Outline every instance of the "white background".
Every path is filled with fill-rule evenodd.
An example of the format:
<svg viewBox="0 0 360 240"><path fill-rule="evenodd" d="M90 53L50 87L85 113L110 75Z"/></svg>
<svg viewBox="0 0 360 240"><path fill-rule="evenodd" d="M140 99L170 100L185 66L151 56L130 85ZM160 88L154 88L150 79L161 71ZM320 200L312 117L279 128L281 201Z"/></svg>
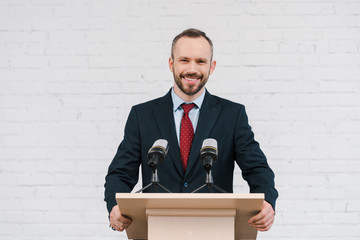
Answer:
<svg viewBox="0 0 360 240"><path fill-rule="evenodd" d="M109 230L103 194L104 177L123 135L123 129L131 106L165 94L174 83L167 65L172 37L187 28L194 27L205 31L214 43L214 57L218 64L206 87L211 93L246 105L250 123L276 175L276 183L280 196L277 202L276 222L270 232L260 233L258 239L339 239L354 240L360 238L360 40L360 1L304 0L201 0L191 1L159 0L151 1L89 0L0 0L0 239L125 239L125 234ZM248 187L236 169L235 192L248 193Z"/></svg>

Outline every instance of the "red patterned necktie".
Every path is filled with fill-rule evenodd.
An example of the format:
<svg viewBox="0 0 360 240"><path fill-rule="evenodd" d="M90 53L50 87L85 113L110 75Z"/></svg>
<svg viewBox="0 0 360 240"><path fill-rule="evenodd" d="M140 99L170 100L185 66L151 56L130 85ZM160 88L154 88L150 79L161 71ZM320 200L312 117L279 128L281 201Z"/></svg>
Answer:
<svg viewBox="0 0 360 240"><path fill-rule="evenodd" d="M180 142L180 153L183 169L185 172L187 166L188 158L190 151L194 135L194 133L193 126L189 117L189 111L196 105L192 103L193 104L183 104L181 105L184 111L183 116L181 121Z"/></svg>

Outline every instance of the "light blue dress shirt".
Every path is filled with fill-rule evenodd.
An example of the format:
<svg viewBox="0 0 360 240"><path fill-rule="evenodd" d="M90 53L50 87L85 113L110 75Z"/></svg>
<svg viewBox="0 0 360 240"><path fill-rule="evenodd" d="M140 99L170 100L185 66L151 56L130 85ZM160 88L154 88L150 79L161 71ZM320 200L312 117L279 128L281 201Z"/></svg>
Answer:
<svg viewBox="0 0 360 240"><path fill-rule="evenodd" d="M173 110L175 125L178 142L180 145L180 133L181 121L183 114L183 110L180 104L187 103L185 104L192 103L196 104L196 106L192 109L191 109L189 113L189 117L192 123L194 131L195 133L199 117L200 110L205 96L205 91L196 99L192 102L186 102L179 97L174 91L172 87L171 94L173 105Z"/></svg>

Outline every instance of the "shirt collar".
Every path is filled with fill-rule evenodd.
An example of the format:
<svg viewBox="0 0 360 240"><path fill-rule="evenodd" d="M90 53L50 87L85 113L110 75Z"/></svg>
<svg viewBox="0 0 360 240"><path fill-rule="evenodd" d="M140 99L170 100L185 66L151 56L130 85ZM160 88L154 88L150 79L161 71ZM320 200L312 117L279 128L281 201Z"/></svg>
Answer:
<svg viewBox="0 0 360 240"><path fill-rule="evenodd" d="M191 102L186 102L183 100L175 93L173 88L172 87L171 94L172 99L173 103L173 110L174 112L179 109L180 105L184 103L193 103L197 105L195 107L200 109L204 99L205 95L206 88L203 92L198 98Z"/></svg>

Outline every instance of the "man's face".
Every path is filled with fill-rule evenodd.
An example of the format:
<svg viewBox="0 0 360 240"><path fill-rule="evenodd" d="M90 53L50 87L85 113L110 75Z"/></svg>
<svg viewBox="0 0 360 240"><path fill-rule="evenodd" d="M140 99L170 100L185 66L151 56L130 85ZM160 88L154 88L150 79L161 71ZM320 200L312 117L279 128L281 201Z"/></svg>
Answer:
<svg viewBox="0 0 360 240"><path fill-rule="evenodd" d="M176 93L184 96L184 94L189 97L198 97L202 92L210 74L214 71L216 62L211 60L212 56L211 47L205 38L201 37L194 38L186 37L181 37L176 43L173 52L173 58L170 56L169 63L170 69L173 73L175 83L174 85L174 89Z"/></svg>

